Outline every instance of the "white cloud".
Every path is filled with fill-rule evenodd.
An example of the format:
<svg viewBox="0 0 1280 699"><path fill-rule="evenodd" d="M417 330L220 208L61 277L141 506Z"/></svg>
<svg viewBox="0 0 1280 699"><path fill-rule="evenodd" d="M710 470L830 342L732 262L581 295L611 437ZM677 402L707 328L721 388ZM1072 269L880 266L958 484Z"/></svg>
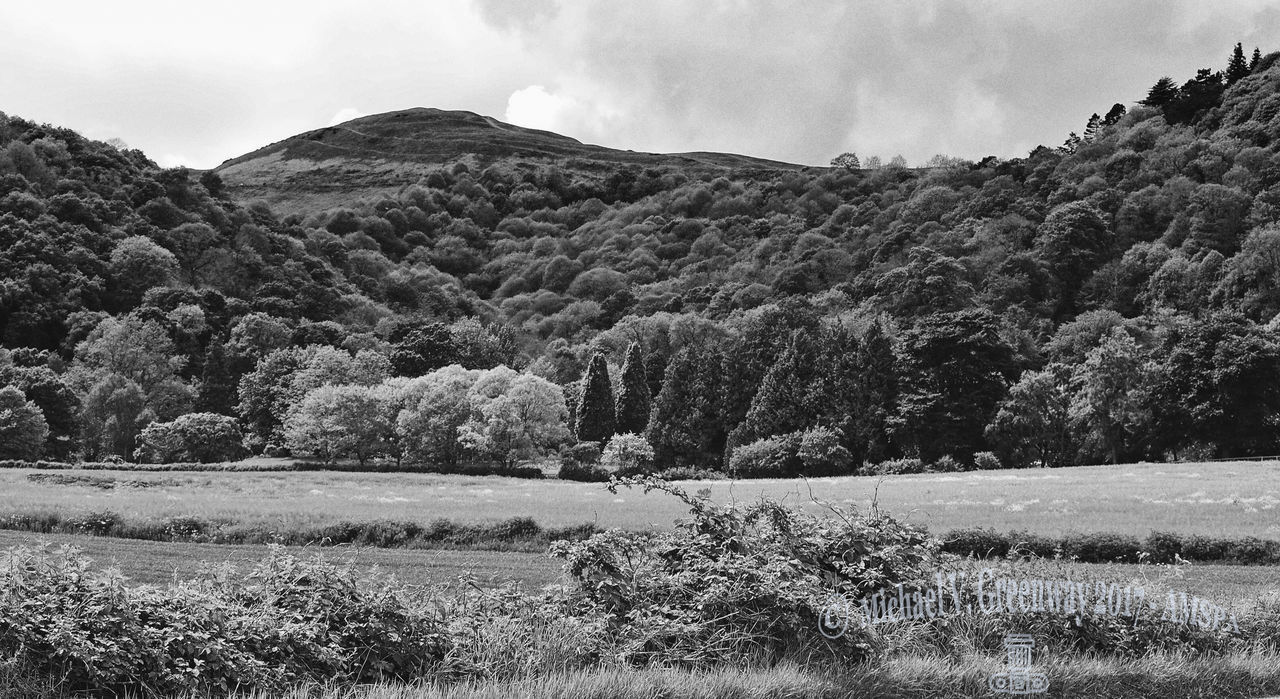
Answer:
<svg viewBox="0 0 1280 699"><path fill-rule="evenodd" d="M512 93L508 99L504 120L509 123L528 128L556 131L564 127L566 115L574 109L572 101L549 93L542 85L532 85Z"/></svg>
<svg viewBox="0 0 1280 699"><path fill-rule="evenodd" d="M335 113L328 123L328 126L333 126L368 115L368 114L353 107L346 107Z"/></svg>

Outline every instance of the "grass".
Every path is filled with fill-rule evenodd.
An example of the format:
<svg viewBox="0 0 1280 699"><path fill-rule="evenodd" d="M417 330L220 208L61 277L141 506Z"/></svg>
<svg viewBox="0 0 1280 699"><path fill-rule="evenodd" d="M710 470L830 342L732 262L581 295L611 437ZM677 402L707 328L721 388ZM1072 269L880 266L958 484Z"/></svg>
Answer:
<svg viewBox="0 0 1280 699"><path fill-rule="evenodd" d="M411 685L379 685L345 689L300 689L290 694L251 694L245 699L495 699L524 698L591 699L849 699L866 697L905 699L941 699L997 696L988 688L987 677L1004 669L1003 659L976 655L957 660L928 657L894 658L874 665L820 670L785 664L769 668L722 668L699 670L661 668L639 669L613 668L559 673L528 679L498 682L426 683ZM1102 658L1036 658L1035 670L1047 674L1050 683L1046 693L1034 695L1048 699L1067 697L1086 699L1141 698L1164 699L1238 697L1256 697L1280 692L1280 657L1266 653L1248 653L1216 658L1156 655L1130 660Z"/></svg>
<svg viewBox="0 0 1280 699"><path fill-rule="evenodd" d="M872 503L937 533L965 527L991 527L998 531L1023 530L1051 536L1071 532L1122 532L1141 537L1154 530L1184 533L1280 539L1280 462L1229 462L1189 464L1152 464L874 477L689 482L690 487L710 489L717 500L753 500L764 495L816 511L822 507L809 499L865 507ZM212 520L223 518L282 531L336 522L384 519L428 522L441 518L470 523L527 515L546 528L586 523L629 529L664 528L684 513L677 500L627 489L611 495L598 484L413 473L271 472L212 472L118 473L113 477L131 484L112 488L30 481L30 469L0 470L0 512L31 511L84 512L110 510L131 519L197 516ZM110 478L116 472L97 470L85 475Z"/></svg>
<svg viewBox="0 0 1280 699"><path fill-rule="evenodd" d="M325 547L322 552L326 559L339 563L353 562L357 568L369 574L376 570L413 585L436 585L453 582L462 577L474 578L482 587L514 582L532 590L560 580L560 565L545 554L516 552L385 549L363 547ZM162 542L62 534L38 534L0 530L0 550L15 546L46 543L55 546L66 544L76 546L95 561L97 568L116 567L133 584L163 584L175 579L191 579L202 566L227 562L245 566L263 559L267 550L266 545L226 545ZM296 554L305 554L312 547L288 547Z"/></svg>

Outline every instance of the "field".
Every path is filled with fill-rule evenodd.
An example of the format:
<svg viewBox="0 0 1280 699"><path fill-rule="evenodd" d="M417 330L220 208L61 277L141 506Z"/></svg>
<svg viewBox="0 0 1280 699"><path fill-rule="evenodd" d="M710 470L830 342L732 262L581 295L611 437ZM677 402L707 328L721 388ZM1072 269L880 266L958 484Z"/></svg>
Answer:
<svg viewBox="0 0 1280 699"><path fill-rule="evenodd" d="M637 529L668 526L684 513L681 504L669 496L624 489L613 495L599 484L428 474L320 472L191 472L59 471L54 479L33 470L0 470L0 513L40 511L91 512L110 510L137 519L192 515L286 528L345 520L366 521L380 518L426 522L439 518L470 522L527 516L546 526L594 522L603 527ZM818 501L864 508L874 499L879 507L940 533L954 528L980 526L1055 534L1071 531L1110 531L1143 535L1152 530L1280 538L1280 463L1237 463L1155 464L902 476L685 483L690 490L709 486L717 499L744 501L766 495L818 511ZM377 568L413 584L439 584L472 574L482 586L511 580L533 588L559 580L559 563L537 553L412 550L334 547L322 551L361 568ZM160 542L0 531L0 547L39 542L78 545L101 566L116 565L134 583L155 583L194 574L202 562L247 562L262 557L263 547ZM1248 598L1280 588L1280 569L1218 565L1172 566L1076 565L1083 578L1121 580L1183 576L1169 584L1226 601Z"/></svg>
<svg viewBox="0 0 1280 699"><path fill-rule="evenodd" d="M680 503L670 496L623 489L613 495L599 484L431 474L320 472L166 472L58 471L59 476L85 476L79 484L32 480L33 470L0 470L0 514L37 511L84 512L108 510L136 519L192 515L284 528L346 520L392 519L425 522L440 518L468 522L529 516L545 527L586 523L632 530L667 526L684 512ZM687 489L710 488L716 500L750 501L764 495L819 512L825 503L864 508L874 501L881 508L939 534L960 527L991 527L1001 531L1020 529L1050 535L1073 531L1120 532L1143 536L1153 530L1280 539L1280 462L1230 462L1226 463L1152 464L875 477L686 482Z"/></svg>

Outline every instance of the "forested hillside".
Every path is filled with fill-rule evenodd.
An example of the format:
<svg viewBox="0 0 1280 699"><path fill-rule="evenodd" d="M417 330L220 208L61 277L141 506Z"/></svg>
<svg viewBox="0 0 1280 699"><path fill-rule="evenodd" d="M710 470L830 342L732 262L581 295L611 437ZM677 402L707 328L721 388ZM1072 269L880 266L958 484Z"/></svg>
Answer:
<svg viewBox="0 0 1280 699"><path fill-rule="evenodd" d="M762 475L940 468L1011 466L1278 453L1280 433L1280 53L1246 60L1238 47L1225 71L1206 70L1182 84L1167 79L1094 116L1059 148L1039 147L1023 159L939 160L940 167L818 168L737 168L733 158L643 167L621 161L602 169L494 151L453 157L396 191L324 210L278 213L262 202L233 201L218 174L159 168L141 153L85 139L71 131L0 115L0 330L7 353L0 361L0 458L210 460L252 451L401 462L517 462L558 451L592 462L591 449L569 448L577 439L607 445L605 463L630 468L681 466Z"/></svg>

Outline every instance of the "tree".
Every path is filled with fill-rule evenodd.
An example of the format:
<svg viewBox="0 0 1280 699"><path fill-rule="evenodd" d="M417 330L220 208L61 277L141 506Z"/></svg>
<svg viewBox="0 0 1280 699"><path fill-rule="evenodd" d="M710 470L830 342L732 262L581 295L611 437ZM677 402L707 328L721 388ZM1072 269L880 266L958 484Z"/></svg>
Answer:
<svg viewBox="0 0 1280 699"><path fill-rule="evenodd" d="M133 314L122 318L106 317L98 324L85 340L76 345L75 358L85 366L103 372L117 374L134 382L149 395L165 382L174 379L178 370L184 365L185 359L178 355L166 329L155 320L143 320Z"/></svg>
<svg viewBox="0 0 1280 699"><path fill-rule="evenodd" d="M1010 389L994 418L985 431L985 435L1000 455L1001 462L1013 467L1024 467L1037 464L1051 467L1066 466L1073 463L1077 449L1072 430L1071 417L1070 368L1061 364L1052 364L1040 371L1026 371Z"/></svg>
<svg viewBox="0 0 1280 699"><path fill-rule="evenodd" d="M628 347L623 363L620 388L615 406L615 413L618 432L641 434L647 426L652 402L641 346L638 342L633 342Z"/></svg>
<svg viewBox="0 0 1280 699"><path fill-rule="evenodd" d="M1146 429L1150 421L1150 395L1152 366L1131 336L1123 328L1114 328L1086 357L1083 363L1076 367L1072 379L1073 399L1070 411L1073 424L1082 435L1086 446L1092 448L1094 454L1103 456L1113 463L1141 453Z"/></svg>
<svg viewBox="0 0 1280 699"><path fill-rule="evenodd" d="M640 436L633 433L619 433L610 438L601 455L600 465L612 473L622 476L645 473L653 469L654 449Z"/></svg>
<svg viewBox="0 0 1280 699"><path fill-rule="evenodd" d="M1127 112L1127 108L1123 104L1115 103L1103 118L1102 123L1105 126L1112 126L1119 122L1120 119L1124 117Z"/></svg>
<svg viewBox="0 0 1280 699"><path fill-rule="evenodd" d="M419 325L403 327L391 336L392 349L389 357L396 376L421 376L457 361L457 350L449 326L439 322L430 322Z"/></svg>
<svg viewBox="0 0 1280 699"><path fill-rule="evenodd" d="M616 431L615 403L606 361L602 353L596 353L590 361L583 382L583 387L576 411L575 434L580 441L606 442Z"/></svg>
<svg viewBox="0 0 1280 699"><path fill-rule="evenodd" d="M1256 69L1261 59L1260 49L1256 46L1252 54L1248 67L1251 74Z"/></svg>
<svg viewBox="0 0 1280 699"><path fill-rule="evenodd" d="M33 461L40 458L49 433L49 429L44 416L36 404L28 400L21 390L12 386L0 387L0 459L13 459Z"/></svg>
<svg viewBox="0 0 1280 699"><path fill-rule="evenodd" d="M1144 105L1159 108L1163 108L1178 98L1179 92L1177 85L1171 77L1165 76L1159 79L1150 89L1146 98L1140 102Z"/></svg>
<svg viewBox="0 0 1280 699"><path fill-rule="evenodd" d="M209 345L203 367L197 402L197 406L204 411L226 415L234 415L237 396L238 375L231 359L227 355L224 344L215 340Z"/></svg>
<svg viewBox="0 0 1280 699"><path fill-rule="evenodd" d="M470 390L484 373L480 370L467 369L455 364L437 370L413 380L403 388L405 407L398 415L396 432L400 437L405 456L413 461L430 463L455 464L463 457L463 447L458 438L460 428L471 418Z"/></svg>
<svg viewBox="0 0 1280 699"><path fill-rule="evenodd" d="M244 453L242 432L233 417L213 413L189 413L169 422L150 424L139 434L138 460L163 463L180 462L209 463L238 460Z"/></svg>
<svg viewBox="0 0 1280 699"><path fill-rule="evenodd" d="M719 401L722 368L719 352L700 343L691 343L678 352L667 366L661 391L655 399L644 438L654 447L656 467L661 470L674 466L686 466L700 468L721 468L724 449L725 425Z"/></svg>
<svg viewBox="0 0 1280 699"><path fill-rule="evenodd" d="M797 330L792 335L786 349L765 375L744 420L732 432L729 439L730 446L747 444L763 438L802 430L815 422L817 409L811 403L812 388L818 372L826 368L820 365L815 339L807 330Z"/></svg>
<svg viewBox="0 0 1280 699"><path fill-rule="evenodd" d="M79 442L80 428L77 418L81 407L80 400L62 378L47 367L14 367L0 373L0 381L11 384L23 392L26 397L39 408L48 427L48 434L44 447L44 454L57 459L70 459Z"/></svg>
<svg viewBox="0 0 1280 699"><path fill-rule="evenodd" d="M572 438L566 424L567 412L562 391L557 385L532 374L518 374L509 368L500 366L487 372L470 390L471 418L458 431L459 441L465 446L510 468L523 460L544 456Z"/></svg>
<svg viewBox="0 0 1280 699"><path fill-rule="evenodd" d="M1101 117L1097 113L1093 113L1089 119L1081 139L1084 143L1091 143L1095 141L1102 125Z"/></svg>
<svg viewBox="0 0 1280 699"><path fill-rule="evenodd" d="M831 160L830 165L833 168L840 168L848 170L858 170L861 166L858 156L854 153L850 152L846 152L837 156Z"/></svg>
<svg viewBox="0 0 1280 699"><path fill-rule="evenodd" d="M179 267L177 257L145 236L132 236L119 241L111 253L108 268L111 285L111 297L118 309L125 310L136 306L141 300L144 293L150 288L169 284L176 278Z"/></svg>
<svg viewBox="0 0 1280 699"><path fill-rule="evenodd" d="M1238 42L1234 48L1225 73L1225 79L1228 86L1232 85L1250 74L1251 70L1250 66L1246 61L1242 47L1242 44Z"/></svg>
<svg viewBox="0 0 1280 699"><path fill-rule="evenodd" d="M1280 418L1280 344L1269 332L1239 316L1221 313L1199 320L1177 319L1168 327L1155 361L1151 403L1153 440L1158 449L1176 454L1183 449L1197 445L1211 447L1218 457L1268 455L1280 444L1276 427Z"/></svg>
<svg viewBox="0 0 1280 699"><path fill-rule="evenodd" d="M224 257L224 252L216 247L222 236L206 223L185 223L165 233L161 240L165 248L172 252L186 281L193 286L198 286L202 276Z"/></svg>
<svg viewBox="0 0 1280 699"><path fill-rule="evenodd" d="M324 385L309 392L289 414L284 423L284 437L290 450L301 453L311 453L328 463L347 455L354 456L362 467L369 459L393 452L394 401L390 393L379 386L345 385Z"/></svg>
<svg viewBox="0 0 1280 699"><path fill-rule="evenodd" d="M101 376L91 387L82 401L80 422L82 426L82 442L86 459L94 460L109 455L132 457L137 437L141 430L154 419L154 413L148 410L146 404L147 396L136 382L118 374L110 373Z"/></svg>
<svg viewBox="0 0 1280 699"><path fill-rule="evenodd" d="M896 438L922 461L931 462L946 454L966 459L976 452L986 450L983 430L993 417L1016 370L1013 348L1001 335L998 321L989 311L972 309L953 313L939 313L924 317L902 335L900 363L901 390L897 413L890 421Z"/></svg>
<svg viewBox="0 0 1280 699"><path fill-rule="evenodd" d="M1074 315L1076 310L1076 296L1083 283L1106 258L1110 250L1113 237L1103 218L1103 214L1089 203L1077 201L1065 204L1053 210L1038 228L1035 242L1041 257L1062 285L1059 315L1064 317Z"/></svg>

